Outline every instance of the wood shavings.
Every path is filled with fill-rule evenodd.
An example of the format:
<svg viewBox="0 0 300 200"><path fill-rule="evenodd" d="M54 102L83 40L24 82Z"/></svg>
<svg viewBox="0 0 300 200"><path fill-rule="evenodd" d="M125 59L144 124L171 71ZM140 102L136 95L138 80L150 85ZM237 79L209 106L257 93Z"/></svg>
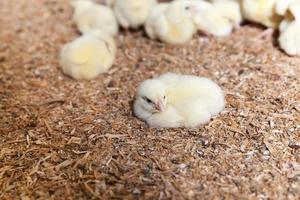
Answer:
<svg viewBox="0 0 300 200"><path fill-rule="evenodd" d="M256 42L251 39L263 31L259 26L245 25L226 38L197 35L187 44L180 46L167 45L145 37L143 30L123 31L116 37L118 52L115 64L107 74L103 74L91 81L74 81L60 72L57 56L60 49L64 44L79 36L71 20L72 10L68 0L9 0L0 2L0 145L0 199L186 199L300 199L299 167L300 115L300 57L287 57L273 43L273 38L263 38ZM193 130L183 129L152 129L132 115L132 103L137 87L144 79L150 78L169 71L208 77L220 84L226 93L227 106L225 111L215 118L209 124Z"/></svg>

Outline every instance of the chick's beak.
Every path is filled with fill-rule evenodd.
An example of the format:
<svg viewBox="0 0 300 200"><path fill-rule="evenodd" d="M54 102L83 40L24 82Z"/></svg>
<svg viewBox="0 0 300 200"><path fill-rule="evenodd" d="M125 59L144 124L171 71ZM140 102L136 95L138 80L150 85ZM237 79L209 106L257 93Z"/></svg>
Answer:
<svg viewBox="0 0 300 200"><path fill-rule="evenodd" d="M155 106L156 110L160 111L158 112L163 112L165 109L165 107L162 101L158 101L160 102L157 102Z"/></svg>

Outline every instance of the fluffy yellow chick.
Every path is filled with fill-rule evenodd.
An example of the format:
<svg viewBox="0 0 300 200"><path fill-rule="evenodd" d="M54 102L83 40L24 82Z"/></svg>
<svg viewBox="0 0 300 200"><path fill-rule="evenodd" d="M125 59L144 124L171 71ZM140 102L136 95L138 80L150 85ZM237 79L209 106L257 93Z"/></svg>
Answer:
<svg viewBox="0 0 300 200"><path fill-rule="evenodd" d="M159 4L153 8L149 17L146 22L145 27L146 32L148 36L152 39L158 39L164 42L171 44L182 44L186 42L191 39L193 35L196 31L196 26L193 20L194 16L197 12L197 8L191 2L187 1L174 1L170 3L163 3Z"/></svg>
<svg viewBox="0 0 300 200"><path fill-rule="evenodd" d="M62 49L60 55L60 65L64 73L76 79L93 79L98 75L107 71L112 65L115 59L116 51L116 45L114 39L110 36L100 31L91 31L78 38L71 42L65 45Z"/></svg>
<svg viewBox="0 0 300 200"><path fill-rule="evenodd" d="M123 28L137 28L143 25L146 21L149 15L152 8L157 4L157 0L106 0L107 4L111 6L111 8L112 6L118 21Z"/></svg>
<svg viewBox="0 0 300 200"><path fill-rule="evenodd" d="M138 88L134 105L134 112L137 117L147 122L151 127L163 127L167 128L176 127L185 127L192 128L197 127L210 121L211 117L216 115L224 109L225 105L225 101L223 92L217 84L208 79L195 76L170 73L166 73L157 78L145 80Z"/></svg>
<svg viewBox="0 0 300 200"><path fill-rule="evenodd" d="M277 0L241 0L242 16L247 20L261 24L267 27L274 28L278 28L278 26L282 18L280 15L276 14L275 9L275 5Z"/></svg>
<svg viewBox="0 0 300 200"><path fill-rule="evenodd" d="M292 56L296 55L300 55L300 1L294 1L296 2L290 4L286 13L285 18L281 23L280 26L280 35L278 40L280 46L287 54Z"/></svg>
<svg viewBox="0 0 300 200"><path fill-rule="evenodd" d="M118 24L113 12L110 7L105 6L103 5L97 4L89 0L78 0L70 2L74 8L74 11L73 20L76 25L81 33L85 33L91 30L95 30L96 29L106 33L113 36L117 34L118 30Z"/></svg>

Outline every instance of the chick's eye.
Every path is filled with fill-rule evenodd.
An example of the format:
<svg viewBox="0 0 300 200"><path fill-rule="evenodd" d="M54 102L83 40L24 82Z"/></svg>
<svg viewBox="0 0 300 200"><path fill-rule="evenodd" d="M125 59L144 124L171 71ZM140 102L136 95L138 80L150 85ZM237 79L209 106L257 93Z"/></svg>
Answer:
<svg viewBox="0 0 300 200"><path fill-rule="evenodd" d="M162 97L165 99L166 99L166 96Z"/></svg>
<svg viewBox="0 0 300 200"><path fill-rule="evenodd" d="M152 103L152 102L149 98L145 97L144 96L144 100L148 103Z"/></svg>
<svg viewBox="0 0 300 200"><path fill-rule="evenodd" d="M185 10L189 10L190 8L191 7L187 6L186 5Z"/></svg>

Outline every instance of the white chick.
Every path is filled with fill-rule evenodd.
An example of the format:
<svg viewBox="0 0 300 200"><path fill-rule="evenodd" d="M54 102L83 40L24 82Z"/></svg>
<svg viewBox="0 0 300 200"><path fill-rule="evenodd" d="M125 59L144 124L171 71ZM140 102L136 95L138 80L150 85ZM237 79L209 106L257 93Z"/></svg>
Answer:
<svg viewBox="0 0 300 200"><path fill-rule="evenodd" d="M116 45L114 39L110 36L100 31L91 31L84 35L65 45L62 49L60 55L60 65L64 73L76 79L93 79L98 75L107 71L112 65L114 61L116 53Z"/></svg>
<svg viewBox="0 0 300 200"><path fill-rule="evenodd" d="M149 15L152 8L157 4L157 0L106 0L107 5L112 6L118 21L123 28L137 28L144 24L146 21Z"/></svg>
<svg viewBox="0 0 300 200"><path fill-rule="evenodd" d="M197 29L206 34L212 34L212 35L220 37L229 35L232 31L234 26L236 26L235 22L234 22L229 19L234 17L226 15L229 13L223 12L225 11L220 12L222 4L223 3L216 3L216 6L209 2L201 0L176 0L179 1L188 1L193 4L197 9L198 11L194 18L194 21L196 25ZM226 8L231 6L225 4Z"/></svg>
<svg viewBox="0 0 300 200"><path fill-rule="evenodd" d="M247 20L261 24L267 27L274 28L278 28L279 23L282 19L282 17L278 15L275 11L275 5L277 0L241 0L242 12L243 17Z"/></svg>
<svg viewBox="0 0 300 200"><path fill-rule="evenodd" d="M154 79L149 79L145 81L139 86L134 104L134 112L137 117L147 122L151 127L166 127L164 128L185 127L192 128L197 127L210 121L211 117L216 115L224 109L225 105L225 101L223 92L219 86L209 79L188 75L182 75L171 73L166 73Z"/></svg>
<svg viewBox="0 0 300 200"><path fill-rule="evenodd" d="M196 3L200 10L195 18L195 21L197 25L198 30L199 30L207 34L211 34L215 36L221 37L229 35L232 32L233 28L233 23L232 23L218 12L218 9L214 7L212 3L199 0L194 0L195 4Z"/></svg>
<svg viewBox="0 0 300 200"><path fill-rule="evenodd" d="M296 55L300 55L300 5L300 1L296 1L298 2L291 3L288 7L288 11L286 14L285 20L282 21L280 25L280 35L278 40L280 46L287 54L292 56Z"/></svg>
<svg viewBox="0 0 300 200"><path fill-rule="evenodd" d="M227 19L232 23L235 28L239 27L243 20L241 11L240 2L239 0L211 0L216 11L218 13Z"/></svg>
<svg viewBox="0 0 300 200"><path fill-rule="evenodd" d="M169 3L163 3L159 4L153 8L149 17L146 22L145 27L146 32L148 36L152 39L158 39L164 42L171 44L182 44L186 42L191 39L194 33L196 33L196 26L193 20L194 16L197 12L197 8L191 2L187 1L174 1Z"/></svg>
<svg viewBox="0 0 300 200"><path fill-rule="evenodd" d="M97 4L89 0L78 0L70 2L74 8L74 11L73 20L76 25L81 33L85 33L91 30L95 30L96 29L106 33L113 36L117 34L119 28L118 25L117 21L113 12L111 8L103 5Z"/></svg>
<svg viewBox="0 0 300 200"><path fill-rule="evenodd" d="M289 55L293 56L296 55L300 55L300 23L297 21L293 21L282 30L284 31L281 31L278 41L279 39L279 44L282 49Z"/></svg>

